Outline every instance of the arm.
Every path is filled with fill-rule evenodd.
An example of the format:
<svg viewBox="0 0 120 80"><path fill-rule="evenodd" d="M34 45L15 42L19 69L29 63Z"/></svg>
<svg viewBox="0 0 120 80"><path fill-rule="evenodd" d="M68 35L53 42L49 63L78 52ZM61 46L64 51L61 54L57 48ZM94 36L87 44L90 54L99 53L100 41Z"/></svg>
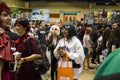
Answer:
<svg viewBox="0 0 120 80"><path fill-rule="evenodd" d="M106 41L106 48L108 48L108 45L109 41Z"/></svg>
<svg viewBox="0 0 120 80"><path fill-rule="evenodd" d="M102 48L101 46L102 44L102 38L100 37L99 39L98 37L97 46L96 50L98 50Z"/></svg>
<svg viewBox="0 0 120 80"><path fill-rule="evenodd" d="M88 54L90 54L91 48L90 44L90 40L87 40L86 42L86 46L88 49Z"/></svg>
<svg viewBox="0 0 120 80"><path fill-rule="evenodd" d="M76 63L77 64L82 64L83 61L85 57L83 47L80 41L78 40L76 40L75 44L74 48L75 46L75 51L74 52L70 52L68 55L70 59L74 60Z"/></svg>
<svg viewBox="0 0 120 80"><path fill-rule="evenodd" d="M33 54L30 56L19 59L21 60L18 62L22 64L24 62L29 62L41 57L41 55L39 54Z"/></svg>
<svg viewBox="0 0 120 80"><path fill-rule="evenodd" d="M113 51L117 48L116 47L115 45L112 45L111 51Z"/></svg>
<svg viewBox="0 0 120 80"><path fill-rule="evenodd" d="M25 49L28 50L28 54L32 54L29 56L28 56L21 58L19 62L21 63L25 62L29 62L41 57L40 53L41 55L41 53L40 49L37 44L35 40L32 38L30 39L29 40L29 45L27 45L28 43L25 45L29 46Z"/></svg>
<svg viewBox="0 0 120 80"><path fill-rule="evenodd" d="M111 51L114 51L118 46L118 40L113 40L112 42Z"/></svg>
<svg viewBox="0 0 120 80"><path fill-rule="evenodd" d="M63 40L60 40L57 45L54 51L54 54L56 58L59 58L60 56L59 48L61 47L62 41Z"/></svg>

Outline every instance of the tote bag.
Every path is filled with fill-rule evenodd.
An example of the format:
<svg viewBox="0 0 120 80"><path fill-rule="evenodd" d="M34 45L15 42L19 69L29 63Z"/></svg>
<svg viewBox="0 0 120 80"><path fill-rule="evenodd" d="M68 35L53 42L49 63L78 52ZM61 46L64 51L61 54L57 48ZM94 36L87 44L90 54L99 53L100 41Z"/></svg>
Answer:
<svg viewBox="0 0 120 80"><path fill-rule="evenodd" d="M72 62L68 61L68 55L66 51L66 55L65 59L66 59L65 61L62 57L62 61L61 59L58 63L58 73L57 80L73 80L73 73Z"/></svg>

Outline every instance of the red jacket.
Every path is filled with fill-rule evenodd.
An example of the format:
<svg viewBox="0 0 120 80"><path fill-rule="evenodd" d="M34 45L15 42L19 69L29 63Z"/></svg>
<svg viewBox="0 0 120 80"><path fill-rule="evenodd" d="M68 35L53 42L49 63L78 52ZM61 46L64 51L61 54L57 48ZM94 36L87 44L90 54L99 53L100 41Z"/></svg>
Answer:
<svg viewBox="0 0 120 80"><path fill-rule="evenodd" d="M8 32L5 32L1 27L0 29L0 59L7 61L11 61L12 60L12 56L10 42L10 38L7 33Z"/></svg>

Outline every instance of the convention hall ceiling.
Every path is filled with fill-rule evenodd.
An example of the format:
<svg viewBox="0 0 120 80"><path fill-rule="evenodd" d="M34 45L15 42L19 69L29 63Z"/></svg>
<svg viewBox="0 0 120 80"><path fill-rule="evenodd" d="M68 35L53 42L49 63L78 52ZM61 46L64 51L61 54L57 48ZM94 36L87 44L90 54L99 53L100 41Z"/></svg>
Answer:
<svg viewBox="0 0 120 80"><path fill-rule="evenodd" d="M26 1L70 1L68 2L73 1L73 2L76 1L80 2L78 1L83 2L120 2L120 0L23 0Z"/></svg>

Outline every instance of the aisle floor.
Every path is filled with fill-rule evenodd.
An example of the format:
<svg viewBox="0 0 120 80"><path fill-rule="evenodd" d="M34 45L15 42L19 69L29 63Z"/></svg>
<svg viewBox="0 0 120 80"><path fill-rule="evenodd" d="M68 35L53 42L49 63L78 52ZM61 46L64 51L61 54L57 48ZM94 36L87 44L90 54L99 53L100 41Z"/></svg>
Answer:
<svg viewBox="0 0 120 80"><path fill-rule="evenodd" d="M93 80L94 74L95 76L96 69L91 69L93 70L84 70L81 74L79 78L79 80Z"/></svg>
<svg viewBox="0 0 120 80"><path fill-rule="evenodd" d="M96 70L98 67L99 66L94 66L94 69L87 70L83 70L81 74L80 75L78 80L93 80L93 78L95 74ZM50 70L46 73L47 74L42 76L43 80L51 80L50 77Z"/></svg>

